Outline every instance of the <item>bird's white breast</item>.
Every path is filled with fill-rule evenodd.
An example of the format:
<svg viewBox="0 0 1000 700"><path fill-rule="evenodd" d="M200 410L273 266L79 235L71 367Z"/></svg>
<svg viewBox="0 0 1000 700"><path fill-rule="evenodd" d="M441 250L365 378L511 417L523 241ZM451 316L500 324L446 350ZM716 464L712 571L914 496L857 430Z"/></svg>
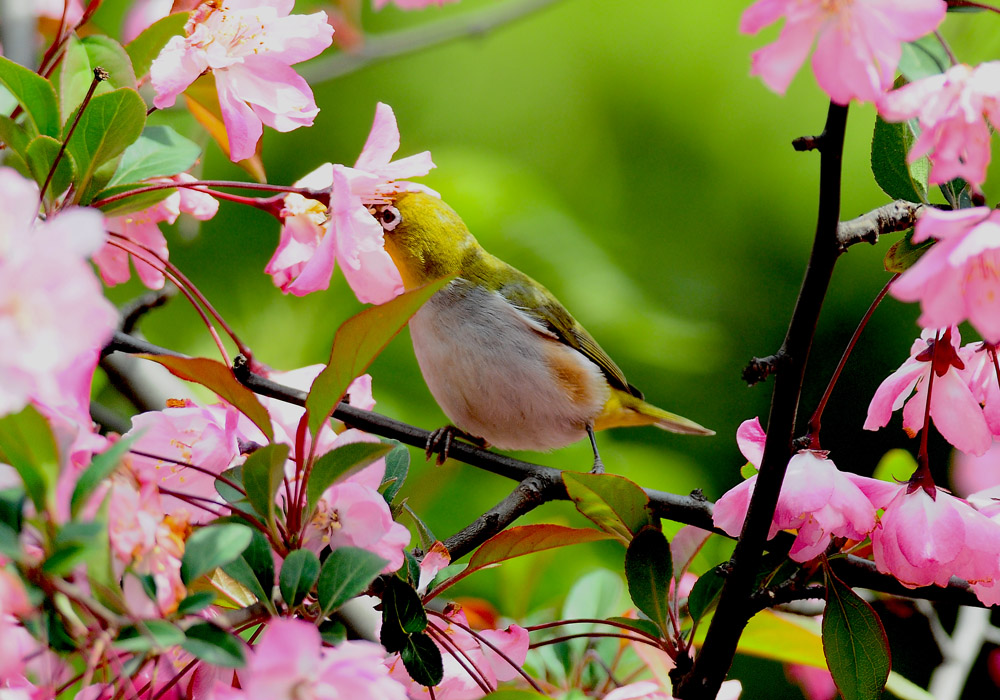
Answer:
<svg viewBox="0 0 1000 700"><path fill-rule="evenodd" d="M611 391L598 366L574 349L558 341L533 320L524 315L499 294L458 279L433 297L410 319L410 328L415 354L428 387L446 415L459 428L502 449L546 450L561 447L584 438L586 426L600 413Z"/></svg>

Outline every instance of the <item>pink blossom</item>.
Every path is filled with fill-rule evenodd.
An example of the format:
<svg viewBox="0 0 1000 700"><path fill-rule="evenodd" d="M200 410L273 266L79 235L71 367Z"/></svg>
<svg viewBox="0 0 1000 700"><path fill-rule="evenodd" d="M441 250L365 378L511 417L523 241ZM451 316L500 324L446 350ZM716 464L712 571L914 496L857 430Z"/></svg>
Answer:
<svg viewBox="0 0 1000 700"><path fill-rule="evenodd" d="M23 583L20 577L10 571L3 566L2 558L0 558L0 617L8 616L24 616L32 611Z"/></svg>
<svg viewBox="0 0 1000 700"><path fill-rule="evenodd" d="M213 71L224 123L229 140L231 158L234 162L251 157L262 134L262 123L283 132L311 125L318 112L310 87L290 66L317 55L331 45L333 30L324 11L306 15L288 15L293 3L286 0L223 0L215 3L203 2L194 12L185 28L186 36L173 36L152 64L149 75L156 94L153 104L160 109L174 105L177 96L206 70Z"/></svg>
<svg viewBox="0 0 1000 700"><path fill-rule="evenodd" d="M393 162L392 157L399 148L400 138L394 114L388 105L379 102L370 135L354 167L325 164L297 184L315 189L333 188L329 211L317 202L292 194L287 197L283 213L284 223L278 248L265 270L284 292L301 296L328 287L334 267L338 263L352 289L360 301L367 303L383 303L403 292L402 279L384 248L383 227L369 212L367 205L380 201L393 192L420 190L434 193L421 186L401 179L427 174L434 166L428 151Z"/></svg>
<svg viewBox="0 0 1000 700"><path fill-rule="evenodd" d="M1000 576L1000 526L965 502L940 489L935 489L933 495L923 488L911 483L896 485L869 480L862 487L877 508L885 508L878 527L871 534L874 558L878 570L895 576L903 585L911 588L929 585L946 586L951 576L963 578L974 584L990 584Z"/></svg>
<svg viewBox="0 0 1000 700"><path fill-rule="evenodd" d="M945 183L956 178L963 178L977 188L986 178L986 169L991 157L989 120L994 125L1000 124L1000 62L995 61L981 64L975 68L962 64L954 66L944 73L921 79L883 95L878 104L880 114L888 121L899 122L915 118L919 119L920 133L908 156L908 161L913 162L928 154L932 164L928 182L935 184Z"/></svg>
<svg viewBox="0 0 1000 700"><path fill-rule="evenodd" d="M126 43L130 42L143 31L157 21L169 15L175 0L135 0L131 5L123 20L122 41Z"/></svg>
<svg viewBox="0 0 1000 700"><path fill-rule="evenodd" d="M836 103L845 105L853 99L874 102L883 91L891 87L901 53L901 44L918 38L936 29L945 16L946 4L941 0L758 0L742 14L740 32L752 35L784 16L786 20L778 40L754 53L751 74L760 76L772 91L783 94L816 41L816 49L812 59L813 71L820 86Z"/></svg>
<svg viewBox="0 0 1000 700"><path fill-rule="evenodd" d="M391 2L401 9L406 10L422 9L429 6L442 6L449 3L457 2L459 0L373 0L374 9L379 10L383 8Z"/></svg>
<svg viewBox="0 0 1000 700"><path fill-rule="evenodd" d="M110 337L117 323L117 311L104 297L101 288L86 259L100 244L104 235L100 214L90 209L69 208L43 222L38 221L38 188L8 167L0 169L0 249L0 415L20 410L31 399L60 403L64 389L58 381L59 373L68 368L82 355L100 349Z"/></svg>
<svg viewBox="0 0 1000 700"><path fill-rule="evenodd" d="M34 0L31 7L34 12L37 16L50 18L58 22L62 18L65 8L65 23L66 27L75 27L82 18L84 10L83 4L81 0L40 0Z"/></svg>
<svg viewBox="0 0 1000 700"><path fill-rule="evenodd" d="M944 211L925 207L915 226L913 241L919 243L934 237L938 242L894 282L890 290L893 296L905 302L920 301L922 313L918 321L922 326L932 328L949 326L968 320L985 340L994 344L1000 342L1000 213L986 206L954 211Z"/></svg>
<svg viewBox="0 0 1000 700"><path fill-rule="evenodd" d="M518 677L517 669L524 664L529 644L528 630L513 624L504 630L494 629L475 632L478 637L466 631L468 622L461 606L451 602L443 611L448 624L443 624L440 618L431 618L431 624L451 642L447 646L435 641L442 653L444 665L444 676L442 682L434 688L434 697L438 700L475 700L484 696L483 690L455 658L455 647L464 653L463 660L475 667L488 686L495 689L498 683L512 680ZM428 689L410 680L397 653L387 661L391 676L406 684L409 698L426 698L430 696ZM499 655L494 648L500 651L504 656Z"/></svg>
<svg viewBox="0 0 1000 700"><path fill-rule="evenodd" d="M768 537L773 538L781 530L796 529L798 533L789 554L793 560L803 562L816 557L828 547L833 537L844 537L854 540L863 540L876 525L875 510L855 482L858 477L840 472L825 453L803 450L792 456L788 464ZM740 535L757 478L755 474L725 494L715 504L713 519L716 526L733 536ZM764 436L757 419L743 422L737 435L742 435L741 448L752 463L762 455Z"/></svg>
<svg viewBox="0 0 1000 700"><path fill-rule="evenodd" d="M802 690L803 695L809 700L835 700L839 693L830 671L825 668L820 668L796 664L791 664L786 667L786 672L790 679L796 683Z"/></svg>
<svg viewBox="0 0 1000 700"><path fill-rule="evenodd" d="M658 684L652 681L642 681L619 687L604 696L604 700L672 700L672 695L666 691Z"/></svg>
<svg viewBox="0 0 1000 700"><path fill-rule="evenodd" d="M129 247L128 252L108 241L93 257L106 284L115 286L130 279L129 260L130 253L138 275L144 285L152 289L162 288L164 281L163 265L155 259L167 260L169 255L166 241L158 225L161 221L173 224L181 213L187 213L200 220L208 220L218 212L218 201L208 194L188 188L180 188L163 200L143 210L105 219L107 231L118 234L128 240L114 239L115 243ZM195 178L185 172L170 178L157 179L152 182L196 182Z"/></svg>
<svg viewBox="0 0 1000 700"><path fill-rule="evenodd" d="M241 692L216 684L214 698L243 698L247 700L337 700L345 698L378 698L382 700L406 700L405 688L390 677L383 662L385 652L379 645L364 641L346 641L333 648L324 648L317 627L303 620L275 618L270 621L251 653L246 668L239 673Z"/></svg>
<svg viewBox="0 0 1000 700"><path fill-rule="evenodd" d="M955 451L952 456L951 473L951 480L955 493L961 497L969 498L971 494L996 486L1000 485L1000 443L994 442L986 453L980 456L971 455L960 451Z"/></svg>
<svg viewBox="0 0 1000 700"><path fill-rule="evenodd" d="M437 574L439 572L450 564L450 553L440 541L436 541L425 555L420 564L420 573L417 588L418 593L424 593L429 585Z"/></svg>
<svg viewBox="0 0 1000 700"><path fill-rule="evenodd" d="M960 335L957 328L950 327L935 341L936 331L926 329L912 346L910 356L895 372L885 379L876 391L868 410L864 428L868 430L877 430L887 425L894 411L903 408L903 428L911 437L922 429L928 401L927 395L932 369L934 373L929 415L942 436L958 449L978 455L985 453L992 443L992 437L981 407L969 386L966 364L971 361L971 348L960 348ZM910 400L906 400L915 387L917 392Z"/></svg>

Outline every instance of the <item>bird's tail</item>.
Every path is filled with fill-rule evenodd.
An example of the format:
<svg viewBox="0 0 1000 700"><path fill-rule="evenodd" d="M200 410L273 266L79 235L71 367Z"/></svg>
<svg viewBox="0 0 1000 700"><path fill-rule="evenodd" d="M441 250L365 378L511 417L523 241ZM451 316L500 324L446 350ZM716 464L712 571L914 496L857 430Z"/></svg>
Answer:
<svg viewBox="0 0 1000 700"><path fill-rule="evenodd" d="M715 432L679 415L668 412L626 392L614 388L600 416L596 419L594 427L598 430L615 427L653 425L671 432L693 435L714 435Z"/></svg>

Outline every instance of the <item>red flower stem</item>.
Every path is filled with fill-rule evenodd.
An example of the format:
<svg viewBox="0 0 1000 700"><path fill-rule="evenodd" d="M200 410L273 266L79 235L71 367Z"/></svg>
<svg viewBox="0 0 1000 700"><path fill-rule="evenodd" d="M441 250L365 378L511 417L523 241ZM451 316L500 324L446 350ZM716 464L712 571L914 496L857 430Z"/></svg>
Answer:
<svg viewBox="0 0 1000 700"><path fill-rule="evenodd" d="M939 30L935 30L933 34L953 65L957 65L959 62L955 54L946 40Z"/></svg>
<svg viewBox="0 0 1000 700"><path fill-rule="evenodd" d="M565 636L530 644L529 649L533 649L574 639L581 638L613 638L645 644L662 651L662 647L658 644L652 642L647 639L640 637L634 637L622 634L606 633L579 633Z"/></svg>
<svg viewBox="0 0 1000 700"><path fill-rule="evenodd" d="M128 238L112 232L108 232L110 244L130 254L155 268L161 269L164 275L172 281L184 295L198 314L209 331L219 350L226 365L231 367L231 361L218 333L203 309L198 304L194 296L176 276L170 271L165 269L165 262L157 255L143 246L136 244ZM131 245L125 246L119 241L126 241ZM152 261L146 254L154 259ZM158 268L158 264L164 267Z"/></svg>
<svg viewBox="0 0 1000 700"><path fill-rule="evenodd" d="M185 467L212 477L224 483L245 496L246 492L242 486L231 480L206 468L194 464L133 449L129 449L129 453L136 455Z"/></svg>
<svg viewBox="0 0 1000 700"><path fill-rule="evenodd" d="M89 88L77 112L76 116L53 161L39 194L39 201L42 202L45 194L60 162L65 152L67 146L86 108L89 104L99 83L109 78L109 74L102 67L96 67L93 71L93 78Z"/></svg>
<svg viewBox="0 0 1000 700"><path fill-rule="evenodd" d="M58 26L52 43L46 50L39 65L38 74L41 75L43 69L46 65L53 57L58 46L64 44L63 35L66 28L66 19L70 0L64 0L63 7Z"/></svg>
<svg viewBox="0 0 1000 700"><path fill-rule="evenodd" d="M545 694L544 692L534 679L495 645L487 639L469 627L453 619L448 618L440 612L432 610L428 610L427 612L448 622L456 626L465 631L476 639L480 643L488 647L501 658L529 683L537 692Z"/></svg>
<svg viewBox="0 0 1000 700"><path fill-rule="evenodd" d="M199 659L195 658L189 662L172 678L161 688L154 694L151 700L159 700L177 684L186 675L199 663ZM151 682L142 689L142 693L148 692Z"/></svg>
<svg viewBox="0 0 1000 700"><path fill-rule="evenodd" d="M484 693L488 695L496 689L491 687L483 672L479 670L464 651L440 629L433 624L429 624L426 630L430 636L436 639L442 646L446 647L448 651L456 661L476 683Z"/></svg>
<svg viewBox="0 0 1000 700"><path fill-rule="evenodd" d="M934 493L934 482L929 469L928 446L928 436L930 425L930 414L932 394L939 345L941 341L941 333L937 331L935 337L930 364L930 371L928 379L925 412L921 434L921 439L917 457L918 466L910 479L910 483L914 488L923 487L933 499ZM950 343L950 332L946 336Z"/></svg>
<svg viewBox="0 0 1000 700"><path fill-rule="evenodd" d="M525 628L529 633L542 630L572 624L601 624L624 629L637 634L640 634L654 641L659 641L658 637L623 623L615 622L608 620L589 618L577 618L530 626Z"/></svg>
<svg viewBox="0 0 1000 700"><path fill-rule="evenodd" d="M808 424L810 445L810 449L820 449L819 433L821 428L822 415L838 380L865 327L870 320L874 312L887 294L893 282L900 276L898 272L892 277L878 294L861 320L847 346Z"/></svg>
<svg viewBox="0 0 1000 700"><path fill-rule="evenodd" d="M149 192L180 187L189 188L235 188L253 190L257 191L298 194L305 197L317 200L325 204L329 204L329 192L318 192L307 188L236 181L220 180L202 180L191 182L176 182L151 184L132 190L109 196L91 203L92 207L99 208L111 203L130 197Z"/></svg>

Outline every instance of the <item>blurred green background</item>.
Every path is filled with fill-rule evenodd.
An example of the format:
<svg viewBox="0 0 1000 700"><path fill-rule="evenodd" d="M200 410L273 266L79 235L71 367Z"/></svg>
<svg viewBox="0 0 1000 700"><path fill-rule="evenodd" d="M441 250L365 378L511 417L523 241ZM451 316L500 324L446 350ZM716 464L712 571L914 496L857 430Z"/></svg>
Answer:
<svg viewBox="0 0 1000 700"><path fill-rule="evenodd" d="M741 421L758 415L766 425L771 383L748 389L739 376L751 356L773 354L781 343L807 258L815 223L819 155L792 151L791 139L821 132L828 104L807 67L780 98L749 74L749 54L777 36L776 26L756 37L741 36L736 28L746 2L687 3L563 0L514 24L326 79L325 57L300 67L313 86L321 111L313 128L281 134L265 129L264 156L269 182L289 184L325 161L352 164L364 144L378 100L394 107L402 136L401 156L430 149L438 168L423 180L458 211L485 247L548 286L593 334L649 400L716 429L714 438L690 438L648 429L619 430L598 436L607 468L648 487L683 493L699 487L713 500L738 481L742 463L733 435ZM220 214L193 235L190 220L170 230L171 256L266 363L281 370L325 361L337 324L362 309L338 273L328 291L301 298L280 295L262 271L278 240L278 223L257 211L223 202ZM825 416L822 443L841 468L869 475L883 452L894 445L916 450L895 421L879 434L861 430L868 402L879 382L902 362L916 333L917 308L889 300L877 311L848 366ZM460 593L486 598L511 617L559 604L573 579L600 566L620 570L623 550L616 544L538 554L472 577ZM881 261L894 236L874 247L857 246L840 260L819 325L801 406L803 426L859 319L888 278ZM414 451L414 466L403 494L441 540L462 527L505 496L515 484L454 462L435 468ZM405 331L371 367L378 412L431 430L447 422L423 384ZM874 109L851 107L844 165L842 219L852 218L888 201L870 174L869 155ZM142 331L154 342L188 353L212 356L213 343L189 307L179 298L142 321ZM996 18L979 14L950 15L944 29L961 59L972 62L1000 55ZM363 27L376 35L488 10L493 0L465 0L459 4L407 14L392 7L376 14L364 3ZM548 465L586 471L592 458L586 442L553 453L518 455ZM735 671L745 679L746 697L779 697L776 686L760 686L777 668L741 661ZM211 143L203 163L203 177L248 179ZM561 502L540 508L527 519L584 525L571 507ZM116 36L125 3L107 0L96 22ZM698 562L702 571L728 556L728 543L713 540ZM183 126L189 115L175 110L153 117ZM943 470L949 453L939 441L935 446L935 469ZM113 291L119 301L141 292L134 284ZM915 664L911 674L917 682L930 669ZM299 0L297 12L325 7Z"/></svg>

